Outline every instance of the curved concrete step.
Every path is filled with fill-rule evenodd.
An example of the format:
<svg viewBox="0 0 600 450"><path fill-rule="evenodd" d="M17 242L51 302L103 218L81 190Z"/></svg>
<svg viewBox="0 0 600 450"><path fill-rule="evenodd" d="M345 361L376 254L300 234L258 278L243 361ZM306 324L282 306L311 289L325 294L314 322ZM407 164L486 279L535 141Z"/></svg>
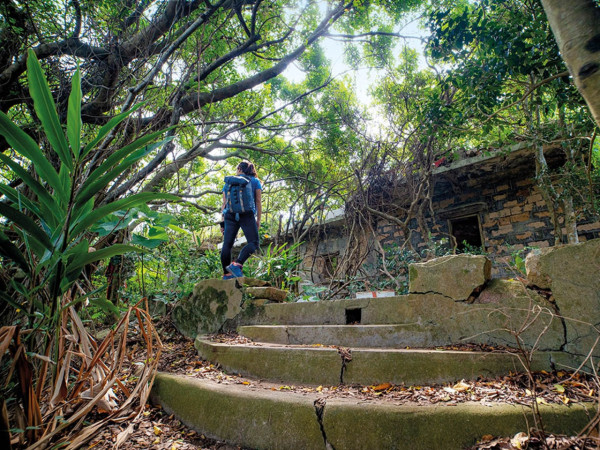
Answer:
<svg viewBox="0 0 600 450"><path fill-rule="evenodd" d="M219 364L227 371L266 380L319 385L356 384L368 385L389 382L395 384L413 385L452 382L480 377L493 377L523 370L518 355L507 353L478 352L437 350L357 348L348 349L345 356L336 348L326 347L286 346L274 344L238 344L234 345L212 342L202 335L195 339L195 347L202 358ZM532 364L532 370L551 370L551 361L557 367L574 367L568 354L557 352L535 352ZM346 357L351 355L351 361Z"/></svg>
<svg viewBox="0 0 600 450"><path fill-rule="evenodd" d="M406 347L406 342L417 343L419 347L431 347L439 345L444 345L451 339L437 337L431 330L417 323L409 324L347 325L254 325L238 327L238 333L254 341L286 345L308 345L317 344L350 347L395 348L401 348Z"/></svg>
<svg viewBox="0 0 600 450"><path fill-rule="evenodd" d="M207 436L245 447L265 449L366 449L381 448L402 450L437 449L461 449L473 444L484 435L511 436L520 431L526 431L533 421L528 407L503 404L484 405L477 403L464 403L453 406L440 405L412 406L387 403L370 403L349 399L327 399L322 395L260 390L247 386L219 384L189 377L158 373L152 389L152 399L187 425ZM539 405L546 431L558 434L574 435L587 424L594 412L594 405Z"/></svg>

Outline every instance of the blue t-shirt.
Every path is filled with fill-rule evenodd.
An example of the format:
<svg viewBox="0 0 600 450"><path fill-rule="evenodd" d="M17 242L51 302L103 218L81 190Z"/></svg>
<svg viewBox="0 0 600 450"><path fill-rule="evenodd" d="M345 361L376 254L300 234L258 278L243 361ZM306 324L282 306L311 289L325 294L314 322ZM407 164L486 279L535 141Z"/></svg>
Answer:
<svg viewBox="0 0 600 450"><path fill-rule="evenodd" d="M249 178L252 188L252 193L254 202L253 213L256 214L256 193L255 195L256 190L261 190L262 192L262 187L261 183L259 179L253 176L245 176ZM224 185L222 190L224 193L226 189L226 185ZM226 207L224 211L224 214L228 212Z"/></svg>

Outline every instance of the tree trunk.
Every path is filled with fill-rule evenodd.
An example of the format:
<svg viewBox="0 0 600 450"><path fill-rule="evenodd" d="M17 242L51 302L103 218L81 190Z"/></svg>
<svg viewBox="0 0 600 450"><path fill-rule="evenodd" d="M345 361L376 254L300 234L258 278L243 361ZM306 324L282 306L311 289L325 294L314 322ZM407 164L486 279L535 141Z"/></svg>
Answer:
<svg viewBox="0 0 600 450"><path fill-rule="evenodd" d="M600 9L594 0L542 0L542 4L563 58L574 80L575 84L587 103L595 121L600 127Z"/></svg>
<svg viewBox="0 0 600 450"><path fill-rule="evenodd" d="M573 200L571 194L565 193L565 197L562 201L565 221L565 227L567 239L567 244L575 244L579 243L575 211L573 205Z"/></svg>
<svg viewBox="0 0 600 450"><path fill-rule="evenodd" d="M554 228L554 241L551 246L554 246L562 243L562 231L558 219L558 214L555 205L555 200L557 196L552 185L548 171L547 161L546 160L543 151L543 144L537 144L535 148L536 174L538 181L538 187L550 214L550 218Z"/></svg>

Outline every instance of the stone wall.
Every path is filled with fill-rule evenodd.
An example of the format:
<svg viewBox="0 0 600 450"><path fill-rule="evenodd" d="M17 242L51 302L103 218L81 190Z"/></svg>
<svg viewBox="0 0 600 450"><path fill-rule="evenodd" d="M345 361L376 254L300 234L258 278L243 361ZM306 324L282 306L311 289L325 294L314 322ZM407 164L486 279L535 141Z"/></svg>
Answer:
<svg viewBox="0 0 600 450"><path fill-rule="evenodd" d="M433 177L435 185L432 201L435 218L426 218L433 242L449 238L451 221L466 217L477 217L484 250L493 262L492 273L494 277L514 277L507 263L512 259L512 254L527 247L544 248L552 246L554 242L554 229L548 209L539 189L535 184L535 163L532 150L521 144L504 153L476 156L434 169ZM327 282L330 278L327 265L327 258L332 256L342 261L347 245L348 233L342 216L337 220L314 230L301 249L304 256L304 278L316 283ZM405 235L396 224L379 218L376 223L377 237L384 249L404 244ZM580 242L585 242L600 237L600 222L579 215L577 223ZM560 148L547 148L544 153L552 170L564 165L564 154ZM375 267L377 258L373 243L373 236L364 236L360 248L371 252L365 262L368 267ZM413 231L411 239L414 248L421 250L428 245L414 220L409 226ZM559 210L559 223L564 222ZM567 237L563 227L563 240Z"/></svg>
<svg viewBox="0 0 600 450"><path fill-rule="evenodd" d="M478 216L483 243L486 252L494 262L494 276L504 276L509 274L506 263L512 253L527 247L545 248L554 244L554 229L549 212L539 189L534 183L534 169L530 164L501 171L501 167L495 167L494 160L469 170L441 172L437 177L433 199L433 206L436 216L434 220L429 217L428 224L432 232L431 236L434 241L450 237L450 220L468 216ZM378 232L383 246L390 246L401 243L404 238L402 231L392 223L385 221L378 221ZM581 242L600 237L600 222L580 217L578 224L579 238ZM415 248L421 248L426 245L418 229L413 235L412 241ZM559 223L563 223L563 217L559 217ZM567 235L563 227L563 238ZM413 224L413 229L418 228Z"/></svg>

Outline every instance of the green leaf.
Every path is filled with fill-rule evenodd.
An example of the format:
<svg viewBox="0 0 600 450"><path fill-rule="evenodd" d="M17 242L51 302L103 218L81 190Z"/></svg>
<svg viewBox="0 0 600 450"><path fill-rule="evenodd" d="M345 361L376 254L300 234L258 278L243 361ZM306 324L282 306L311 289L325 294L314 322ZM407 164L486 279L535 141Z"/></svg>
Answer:
<svg viewBox="0 0 600 450"><path fill-rule="evenodd" d="M0 292L0 300L5 302L10 305L17 310L19 310L25 314L29 316L30 315L27 311L26 307L23 305L15 301L9 296L3 292L1 290Z"/></svg>
<svg viewBox="0 0 600 450"><path fill-rule="evenodd" d="M99 192L137 161L151 152L159 146L164 144L165 140L143 148L139 150L132 146L143 139L143 138L124 148L129 148L129 151L136 151L120 164L102 175L103 170L110 167L110 165L106 165L106 161L111 160L111 156L96 170L88 178L81 187L76 197L76 204L77 206L87 201ZM114 153L121 153L122 149ZM155 133L149 136L157 135Z"/></svg>
<svg viewBox="0 0 600 450"><path fill-rule="evenodd" d="M3 184L0 184L0 193L3 194L14 203L19 206L19 209L24 208L33 213L42 220L44 216L41 212L39 206L23 195L15 189Z"/></svg>
<svg viewBox="0 0 600 450"><path fill-rule="evenodd" d="M81 302L87 299L89 299L91 303L92 301L93 296L94 296L107 288L107 284L104 284L90 292L86 292L85 294L78 297L77 297L70 302L64 305L61 310L64 310Z"/></svg>
<svg viewBox="0 0 600 450"><path fill-rule="evenodd" d="M558 393L564 393L565 391L565 387L560 384L554 384L554 387Z"/></svg>
<svg viewBox="0 0 600 450"><path fill-rule="evenodd" d="M116 244L109 247L77 256L68 269L71 270L81 268L90 263L109 258L113 256L119 255L130 252L135 252L139 253L144 251L134 246L123 244Z"/></svg>
<svg viewBox="0 0 600 450"><path fill-rule="evenodd" d="M133 234L131 242L132 244L141 246L148 249L153 249L157 248L161 244L166 241L163 239L155 239L147 238L138 234Z"/></svg>
<svg viewBox="0 0 600 450"><path fill-rule="evenodd" d="M186 234L190 234L190 232L176 225L170 224L169 223L168 228L179 233Z"/></svg>
<svg viewBox="0 0 600 450"><path fill-rule="evenodd" d="M0 202L0 214L13 222L31 237L36 240L45 248L51 251L53 250L53 246L48 237L38 226L32 219L19 211L5 204Z"/></svg>
<svg viewBox="0 0 600 450"><path fill-rule="evenodd" d="M73 222L71 230L71 234L76 236L83 232L89 227L95 224L108 215L116 211L124 209L154 200L162 199L175 201L179 199L179 198L170 194L147 192L149 193L139 193L116 201L93 210L88 214Z"/></svg>
<svg viewBox="0 0 600 450"><path fill-rule="evenodd" d="M129 110L119 114L108 121L105 125L101 127L98 133L94 139L89 143L85 146L81 154L81 158L85 157L105 136L121 122L125 119L131 114L142 106L145 103L143 102L134 106Z"/></svg>
<svg viewBox="0 0 600 450"><path fill-rule="evenodd" d="M111 302L105 298L90 298L90 304L91 304L101 309L106 312L119 314L120 312L117 306L116 306Z"/></svg>
<svg viewBox="0 0 600 450"><path fill-rule="evenodd" d="M64 187L66 191L70 191L71 189L71 171L66 165L62 164L61 165L59 173L59 178L61 181L62 186ZM64 209L67 209L67 203L68 202L64 201L60 203L64 203Z"/></svg>
<svg viewBox="0 0 600 450"><path fill-rule="evenodd" d="M68 199L67 194L60 181L58 174L44 155L32 138L10 121L10 120L4 113L0 111L0 134L4 136L8 144L16 151L30 160L34 165L36 173L53 188L56 193L65 201Z"/></svg>
<svg viewBox="0 0 600 450"><path fill-rule="evenodd" d="M39 62L33 50L29 48L28 52L27 65L30 94L33 100L36 113L43 126L46 136L52 147L58 155L62 162L71 170L73 169L73 162L58 115L56 111L56 107L46 79L43 73Z"/></svg>
<svg viewBox="0 0 600 450"><path fill-rule="evenodd" d="M1 255L15 262L29 275L30 271L27 261L21 252L10 240L4 233L0 232L0 255Z"/></svg>
<svg viewBox="0 0 600 450"><path fill-rule="evenodd" d="M54 226L59 220L59 215L56 214L59 210L58 206L48 191L21 166L17 163L5 155L0 153L0 160L9 166L15 173L37 196L39 201L44 208L42 208L47 222L51 222L51 216L54 220L52 222Z"/></svg>
<svg viewBox="0 0 600 450"><path fill-rule="evenodd" d="M71 149L76 161L79 159L82 121L81 120L81 100L82 96L81 87L81 79L79 67L78 67L72 79L72 86L68 104L67 121L67 135Z"/></svg>
<svg viewBox="0 0 600 450"><path fill-rule="evenodd" d="M148 237L151 239L158 239L163 241L167 241L169 238L164 227L160 227L154 226L152 227L151 227L148 233Z"/></svg>

